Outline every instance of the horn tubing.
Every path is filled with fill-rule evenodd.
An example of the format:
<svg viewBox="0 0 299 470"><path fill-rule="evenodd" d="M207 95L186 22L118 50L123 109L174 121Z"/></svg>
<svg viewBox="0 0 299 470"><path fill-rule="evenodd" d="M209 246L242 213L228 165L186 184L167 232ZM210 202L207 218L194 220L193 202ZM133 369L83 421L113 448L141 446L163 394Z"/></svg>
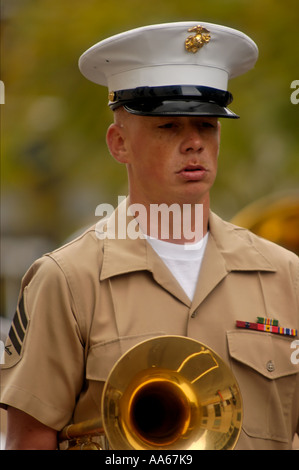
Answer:
<svg viewBox="0 0 299 470"><path fill-rule="evenodd" d="M91 435L99 435L104 434L104 430L101 418L96 418L75 424L66 425L59 434L58 437L59 442L62 442L66 440L69 440L84 436Z"/></svg>

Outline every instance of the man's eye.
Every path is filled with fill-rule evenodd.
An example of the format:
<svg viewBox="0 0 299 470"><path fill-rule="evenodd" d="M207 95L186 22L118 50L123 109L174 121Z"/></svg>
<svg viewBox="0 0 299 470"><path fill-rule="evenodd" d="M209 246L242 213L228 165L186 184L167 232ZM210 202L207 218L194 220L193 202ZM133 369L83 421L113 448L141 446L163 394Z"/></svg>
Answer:
<svg viewBox="0 0 299 470"><path fill-rule="evenodd" d="M203 128L214 128L215 126L213 123L209 122L203 122L202 125Z"/></svg>
<svg viewBox="0 0 299 470"><path fill-rule="evenodd" d="M168 122L170 123L166 123L157 127L161 128L159 129L170 129L174 127L174 123Z"/></svg>

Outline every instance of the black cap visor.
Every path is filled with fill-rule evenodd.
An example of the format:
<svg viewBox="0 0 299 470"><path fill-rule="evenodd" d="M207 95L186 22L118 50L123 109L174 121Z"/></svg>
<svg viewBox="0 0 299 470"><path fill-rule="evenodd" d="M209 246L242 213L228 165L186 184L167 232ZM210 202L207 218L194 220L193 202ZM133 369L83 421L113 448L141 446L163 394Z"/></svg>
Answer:
<svg viewBox="0 0 299 470"><path fill-rule="evenodd" d="M149 101L139 102L131 102L123 105L126 110L131 114L149 116L204 116L211 117L234 118L240 118L238 116L227 108L218 105L214 103L207 103L194 100L162 100L158 102L154 100Z"/></svg>
<svg viewBox="0 0 299 470"><path fill-rule="evenodd" d="M183 87L175 86L170 87L142 87L131 90L124 90L114 93L113 101L108 105L114 110L122 105L130 114L149 116L204 116L230 118L238 118L240 117L228 109L227 105L232 102L232 96L229 92L206 87L193 87L187 86Z"/></svg>

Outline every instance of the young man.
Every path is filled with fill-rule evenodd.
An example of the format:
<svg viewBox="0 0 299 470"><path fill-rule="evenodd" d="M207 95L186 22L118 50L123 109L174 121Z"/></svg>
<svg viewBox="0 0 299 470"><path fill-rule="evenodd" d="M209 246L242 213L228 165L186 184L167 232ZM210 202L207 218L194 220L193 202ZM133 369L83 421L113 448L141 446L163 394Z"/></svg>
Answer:
<svg viewBox="0 0 299 470"><path fill-rule="evenodd" d="M129 197L117 209L114 215L89 230L76 240L37 261L24 276L18 307L6 345L5 363L2 373L1 403L8 409L8 448L56 449L57 432L70 422L78 422L99 416L102 389L111 369L120 356L131 347L146 339L162 335L178 335L195 339L210 346L231 366L241 389L244 408L243 425L237 449L290 449L295 432L299 430L299 366L291 360L292 342L299 326L298 305L298 260L295 255L242 229L227 223L210 211L210 190L216 178L220 138L219 118L237 118L226 106L233 100L227 89L227 80L253 67L257 57L257 48L253 41L241 32L221 26L197 22L148 26L124 33L100 42L84 53L79 63L82 73L91 80L108 87L110 106L114 112L114 122L107 131L107 143L113 157L128 167ZM139 236L114 236L133 222ZM153 207L173 208L173 215L166 211L167 218L153 217ZM272 326L278 322L281 329L275 333ZM262 317L268 325L257 323L257 317Z"/></svg>

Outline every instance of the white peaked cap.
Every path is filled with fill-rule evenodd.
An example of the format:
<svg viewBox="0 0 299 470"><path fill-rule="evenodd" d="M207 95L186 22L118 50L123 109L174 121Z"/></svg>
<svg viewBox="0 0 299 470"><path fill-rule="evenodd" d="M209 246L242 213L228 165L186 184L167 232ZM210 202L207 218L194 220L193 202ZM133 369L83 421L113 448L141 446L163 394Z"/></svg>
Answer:
<svg viewBox="0 0 299 470"><path fill-rule="evenodd" d="M197 91L193 92L191 87L202 87L227 92L228 80L244 73L253 68L258 56L258 49L255 43L245 34L237 30L227 27L198 21L151 25L134 29L108 38L96 44L87 50L79 59L79 68L83 75L91 81L108 88L111 102L121 102L119 95L113 95L114 91L151 89L158 90L161 86L166 92L167 99L171 100L171 87L181 87L182 94L176 89L175 94L176 104L187 96L200 101ZM129 95L125 94L126 101L130 102ZM208 96L204 101L211 101ZM136 94L132 97L136 102ZM201 43L198 47L198 39Z"/></svg>

